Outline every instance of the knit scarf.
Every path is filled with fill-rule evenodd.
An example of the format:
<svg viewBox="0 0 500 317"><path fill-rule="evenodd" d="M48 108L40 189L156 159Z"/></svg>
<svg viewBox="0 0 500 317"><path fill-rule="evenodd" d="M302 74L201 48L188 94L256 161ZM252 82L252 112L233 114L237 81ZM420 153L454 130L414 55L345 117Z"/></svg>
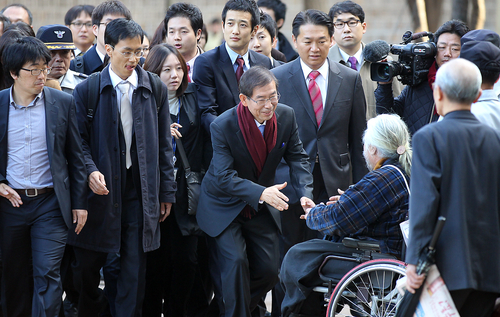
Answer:
<svg viewBox="0 0 500 317"><path fill-rule="evenodd" d="M261 173L266 160L267 156L276 145L277 135L277 127L276 114L274 113L271 119L266 122L265 128L263 137L255 122L255 120L249 109L240 102L237 109L238 124L243 135L247 149L248 149L257 168L257 179ZM242 215L248 218L255 214L255 211L247 204L242 211Z"/></svg>
<svg viewBox="0 0 500 317"><path fill-rule="evenodd" d="M427 76L428 80L428 83L431 89L433 90L433 83L435 82L437 70L437 66L436 61L434 61L430 68ZM434 109L434 115L437 115L437 111L435 106Z"/></svg>

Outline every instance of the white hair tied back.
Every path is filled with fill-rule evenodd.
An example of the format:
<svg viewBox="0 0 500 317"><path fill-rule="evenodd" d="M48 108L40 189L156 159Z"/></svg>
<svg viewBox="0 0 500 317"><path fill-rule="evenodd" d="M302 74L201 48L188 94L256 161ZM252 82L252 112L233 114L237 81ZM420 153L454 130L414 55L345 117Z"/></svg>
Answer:
<svg viewBox="0 0 500 317"><path fill-rule="evenodd" d="M397 160L405 171L407 175L410 175L411 169L412 149L410 143L410 135L407 126L397 114L382 114L369 120L367 124L367 128L363 137L363 141L365 145L375 147L381 157L391 159Z"/></svg>

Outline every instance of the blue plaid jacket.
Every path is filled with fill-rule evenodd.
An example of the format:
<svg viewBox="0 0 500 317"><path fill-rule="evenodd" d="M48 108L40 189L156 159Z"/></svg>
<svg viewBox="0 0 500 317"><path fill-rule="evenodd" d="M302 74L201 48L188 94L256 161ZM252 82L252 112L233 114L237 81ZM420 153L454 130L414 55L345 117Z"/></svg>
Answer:
<svg viewBox="0 0 500 317"><path fill-rule="evenodd" d="M396 161L387 160L379 169L369 172L359 182L347 189L335 204L331 205L319 204L311 210L306 220L308 227L314 230L318 230L326 235L332 236L334 241L341 241L343 237L364 238L370 238L379 241L382 253L401 254L403 240L399 225L402 221L406 220L408 213L409 193L401 173L393 167L387 165L394 165L398 167L408 180L408 176Z"/></svg>

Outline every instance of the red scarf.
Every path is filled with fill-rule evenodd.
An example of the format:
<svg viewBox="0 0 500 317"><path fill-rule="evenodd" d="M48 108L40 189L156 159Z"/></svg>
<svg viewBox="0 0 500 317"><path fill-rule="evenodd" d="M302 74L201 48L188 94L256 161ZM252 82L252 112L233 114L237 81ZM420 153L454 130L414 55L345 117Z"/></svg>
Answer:
<svg viewBox="0 0 500 317"><path fill-rule="evenodd" d="M238 123L244 138L246 146L250 153L257 168L257 179L261 173L266 160L267 156L276 145L277 135L277 122L275 112L271 119L266 122L264 133L263 137L255 122L255 120L249 109L240 102L237 109ZM250 218L255 212L248 204L242 211L243 216Z"/></svg>
<svg viewBox="0 0 500 317"><path fill-rule="evenodd" d="M435 82L437 70L437 66L436 61L434 61L430 68L427 76L428 80L428 83L431 89L433 90L433 83ZM434 109L434 115L437 115L437 111L435 106Z"/></svg>

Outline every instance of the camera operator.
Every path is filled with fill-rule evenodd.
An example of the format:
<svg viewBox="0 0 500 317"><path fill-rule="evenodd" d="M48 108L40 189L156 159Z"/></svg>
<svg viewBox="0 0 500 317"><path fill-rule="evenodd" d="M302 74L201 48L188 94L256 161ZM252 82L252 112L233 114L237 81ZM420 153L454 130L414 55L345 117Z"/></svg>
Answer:
<svg viewBox="0 0 500 317"><path fill-rule="evenodd" d="M350 0L335 3L331 8L329 12L330 17L334 23L334 39L336 44L330 48L328 56L329 59L347 66L357 71L360 75L365 96L366 104L366 119L368 120L376 116L376 102L374 92L377 86L376 82L372 81L370 77L370 68L371 62L366 59L365 49L366 45L362 41L363 34L366 32L367 25L365 21L365 13L362 7L358 4ZM395 80L392 85L394 98L400 94L403 87L399 81Z"/></svg>
<svg viewBox="0 0 500 317"><path fill-rule="evenodd" d="M436 121L439 117L436 111L433 97L432 86L438 68L448 61L459 57L461 45L460 38L470 30L464 22L457 20L451 20L444 23L436 32L434 37L437 47L437 52L434 62L429 70L428 76L428 80L413 86L406 86L398 97L393 98L393 95L391 82L378 82L378 86L375 92L377 114L386 113L396 113L401 116L407 125L412 135L419 129L428 123Z"/></svg>

